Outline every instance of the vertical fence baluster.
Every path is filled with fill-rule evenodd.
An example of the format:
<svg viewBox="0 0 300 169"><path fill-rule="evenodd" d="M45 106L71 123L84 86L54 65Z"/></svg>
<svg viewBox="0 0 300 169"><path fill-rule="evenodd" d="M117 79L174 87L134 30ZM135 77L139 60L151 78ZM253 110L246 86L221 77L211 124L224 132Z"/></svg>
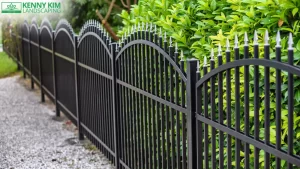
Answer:
<svg viewBox="0 0 300 169"><path fill-rule="evenodd" d="M281 150L281 71L280 69L276 69L276 108L276 113L275 117L276 123L276 149ZM280 33L278 30L276 38L276 52L275 50L276 56L276 60L279 62L281 62L281 42ZM281 167L281 162L280 158L276 157L276 169L280 169Z"/></svg>
<svg viewBox="0 0 300 169"><path fill-rule="evenodd" d="M288 144L288 154L292 156L293 155L293 151L294 127L294 105L294 84L293 75L292 73L288 73L288 140L287 138ZM288 47L288 63L289 65L293 65L294 57L293 40L292 33L289 34ZM293 167L294 166L290 163L287 164L288 168L288 169L292 169Z"/></svg>
<svg viewBox="0 0 300 169"><path fill-rule="evenodd" d="M216 120L215 109L215 76L214 76L210 78L210 82L211 88L210 96L211 112L211 118L214 122ZM211 161L212 165L211 167L212 169L216 169L216 129L213 127L211 127L211 145L212 143L211 149L212 147L211 154ZM211 49L210 70L211 71L213 70L215 66L214 55L214 51L215 50Z"/></svg>
<svg viewBox="0 0 300 169"><path fill-rule="evenodd" d="M227 113L226 117L227 123L227 127L230 127L231 129L231 73L231 69L227 69L226 72L226 108ZM231 141L231 135L227 134L227 169L231 169L232 154ZM226 44L226 52L225 50L226 56L226 63L229 63L230 61L231 53L230 48L230 44L228 39L227 37Z"/></svg>
<svg viewBox="0 0 300 169"><path fill-rule="evenodd" d="M180 123L180 111L177 110L176 113L176 166L173 167L178 169L181 168L180 161L181 161L180 156ZM175 104L178 105L180 104L179 99L179 80L178 73L179 72L175 71ZM175 46L174 60L177 65L178 65L178 47L177 42Z"/></svg>
<svg viewBox="0 0 300 169"><path fill-rule="evenodd" d="M29 34L28 38L29 42L28 40L29 46L28 50L29 52L29 65L30 73L31 87L32 91L34 89L34 85L33 72L33 67L32 62L33 58L32 57L31 44L32 46L31 41L31 29L29 26Z"/></svg>
<svg viewBox="0 0 300 169"><path fill-rule="evenodd" d="M186 116L183 112L181 115L182 123L182 158L182 169L186 169L187 168L186 161L187 161L186 154ZM186 92L186 87L185 83L182 78L181 81L181 105L182 107L186 107L186 96L185 98ZM185 72L185 67L184 62L185 64L183 53L183 51L181 51L181 55L180 68L182 72Z"/></svg>
<svg viewBox="0 0 300 169"><path fill-rule="evenodd" d="M131 160L130 167L135 168L136 160L136 151L135 128L134 124L136 123L135 116L135 98L135 94L133 90L130 90L130 111L132 119L131 122L131 143L132 147L131 152ZM134 68L134 59L135 61L134 52L134 46L133 46L131 47L130 48L130 57L128 57L129 61L130 76L129 81L130 79L130 84L134 86L134 79L135 75ZM133 27L131 35L131 41L135 40L134 39L134 27Z"/></svg>
<svg viewBox="0 0 300 169"><path fill-rule="evenodd" d="M152 126L150 127L149 125L149 139L151 139L149 146L150 151L149 168L151 169L155 167L157 167L156 158L156 139L155 120L157 115L154 111L158 108L154 99L152 99L152 102L150 98L149 98L151 102L151 112L152 116L153 117L149 116L149 123L151 120ZM156 60L156 56L154 54L153 49L152 47L148 47L149 54L150 58L150 72L147 72L151 74L150 82L151 86L151 94L158 96L155 92L157 87L155 84L155 80L153 79L157 76L157 72L154 66ZM149 31L149 41L155 43L153 37L152 23L151 23Z"/></svg>
<svg viewBox="0 0 300 169"><path fill-rule="evenodd" d="M119 129L120 131L119 121L120 109L118 101L119 96L119 92L117 86L116 80L118 69L116 66L115 62L115 58L118 53L118 51L117 44L113 43L115 44L111 44L111 52L113 55L111 62L112 72L112 86L113 104L113 108L112 106L113 111L113 115L114 131L114 140L115 158L115 164L117 169L121 168L120 167L119 161L120 139L120 134Z"/></svg>
<svg viewBox="0 0 300 169"><path fill-rule="evenodd" d="M144 139L148 140L148 144L146 146L148 153L145 154L147 155L146 158L147 168L152 168L152 149L151 144L152 140L151 138L153 137L151 131L152 125L151 127L152 118L153 114L152 109L154 106L152 103L151 99L152 98L148 97L148 101L147 105L148 105L147 109L146 120L147 127L146 138ZM147 79L147 92L153 94L152 91L153 86L152 85L152 77L154 73L153 70L153 64L152 59L153 61L151 50L149 50L149 46L145 45L146 64L147 65L146 72L148 78ZM145 32L146 38L146 40L151 42L149 38L151 30L148 31L148 24L146 24ZM151 65L148 65L149 64Z"/></svg>
<svg viewBox="0 0 300 169"><path fill-rule="evenodd" d="M235 70L235 122L236 122L235 126L235 130L238 132L240 132L240 82L239 71L239 67L236 67ZM235 140L235 156L236 168L240 168L240 150L241 144L239 139L237 137ZM239 60L239 55L238 38L236 34L235 36L235 44L234 48L235 60Z"/></svg>
<svg viewBox="0 0 300 169"><path fill-rule="evenodd" d="M164 142L166 145L166 160L167 164L166 166L167 168L171 168L170 165L170 120L170 116L169 107L167 106L165 106L165 115L166 113L165 120L166 130L164 134L166 135L166 142ZM168 69L169 67L167 59L164 56L164 71L165 89L165 100L169 101L169 69ZM165 31L164 40L164 51L167 52L168 52L167 37Z"/></svg>
<svg viewBox="0 0 300 169"><path fill-rule="evenodd" d="M173 168L175 168L175 135L175 129L174 118L175 114L174 109L170 107L171 111L171 117L170 115L171 121L171 149L169 153L172 158L171 157L171 162L170 166ZM174 103L174 69L171 63L169 62L170 80L170 102L173 103ZM174 47L172 45L172 38L170 37L169 55L171 59L174 59ZM170 131L169 132L170 134Z"/></svg>
<svg viewBox="0 0 300 169"><path fill-rule="evenodd" d="M160 112L161 103L157 102L156 103L156 133L155 137L157 141L157 146L154 148L157 148L157 162L158 163L154 162L155 165L156 163L159 169L161 166L161 146L160 137L161 139L160 132L161 131L160 124L160 117L161 110ZM156 84L155 82L156 90L156 95L162 98L161 91L162 87L161 89L162 82L161 81L162 74L161 70L160 55L159 55L157 50L155 50L156 74L156 79L155 77ZM155 43L160 46L160 39L158 34L157 33L157 28L155 24ZM160 87L159 85L160 83Z"/></svg>
<svg viewBox="0 0 300 169"><path fill-rule="evenodd" d="M142 135L144 147L143 145L143 150L144 168L147 169L148 167L148 151L149 151L147 147L148 143L147 134L147 120L148 108L149 106L147 100L148 100L146 96L144 94L143 97L143 123L143 135ZM148 86L147 82L149 77L148 76L147 71L148 67L149 67L147 62L145 61L148 61L148 55L146 52L146 45L142 45L142 51L141 49L142 54L141 55L143 66L142 72L143 82L143 90L146 91L147 91ZM144 23L143 22L142 31L142 39L145 40L145 36L146 32L144 27Z"/></svg>
<svg viewBox="0 0 300 169"><path fill-rule="evenodd" d="M135 126L136 142L136 162L137 168L140 168L141 159L140 154L140 149L139 132L140 132L139 127L139 99L139 95L136 91L135 94L135 120L136 128ZM134 83L135 87L139 87L138 84L139 79L138 78L138 68L139 62L138 57L138 45L133 46L135 47L134 52L135 52L135 56L134 71L135 69L134 76L135 78ZM139 39L138 38L138 35L139 27L135 32L135 40Z"/></svg>
<svg viewBox="0 0 300 169"><path fill-rule="evenodd" d="M259 103L260 105L259 96L259 66L254 66L254 138L255 140L259 140ZM253 44L254 54L254 58L257 59L259 58L259 48L257 32L255 30L254 35L254 40ZM256 147L255 146L254 153L254 168L259 168L259 155L260 149Z"/></svg>
<svg viewBox="0 0 300 169"><path fill-rule="evenodd" d="M264 112L264 134L265 144L269 145L270 143L270 69L269 67L265 67L264 76L264 82L265 90L264 88L265 93L264 100L265 107ZM266 59L270 59L269 46L268 40L269 41L268 31L266 29L265 35L264 54L264 58ZM264 167L265 169L269 169L270 167L270 154L265 151L264 162Z"/></svg>
<svg viewBox="0 0 300 169"><path fill-rule="evenodd" d="M57 77L56 72L56 63L55 48L55 31L53 31L52 34L53 39L52 40L52 61L53 65L52 69L53 73L53 79L54 95L55 104L56 110L56 116L59 117L60 117L60 112L58 104L57 95L58 95L57 92L57 85L56 81ZM31 76L32 78L32 74L31 72Z"/></svg>
<svg viewBox="0 0 300 169"><path fill-rule="evenodd" d="M197 143L196 141L197 147L197 169L203 169L203 124L201 121L197 120L196 121L196 133L197 133L196 137ZM202 107L203 105L202 100L203 102L202 93L202 87L204 86L196 86L196 114L201 116L202 114ZM200 62L198 61L197 69L196 74L196 83L201 77L200 66Z"/></svg>
<svg viewBox="0 0 300 169"><path fill-rule="evenodd" d="M218 76L218 108L219 120L219 124L223 124L224 117L223 116L223 73L219 73ZM225 168L223 167L224 163L224 133L221 131L219 131L219 168ZM221 44L219 44L218 49L218 66L221 66L222 64L222 51Z"/></svg>
<svg viewBox="0 0 300 169"><path fill-rule="evenodd" d="M245 135L248 136L249 136L249 130L250 132L249 125L249 67L248 65L244 67L244 121L245 127L244 125ZM247 143L245 143L244 152L244 161L245 169L249 169L250 165L249 160L250 160L249 155L250 155L249 144ZM244 40L244 58L247 59L249 58L249 53L248 38L247 33L245 33Z"/></svg>
<svg viewBox="0 0 300 169"><path fill-rule="evenodd" d="M129 146L128 142L129 134L129 121L130 121L129 117L128 104L129 100L128 95L128 88L126 87L124 87L125 99L125 118L122 120L125 120L126 127L125 130L125 148L124 146L125 152L125 162L128 166L129 162L129 148L128 150ZM127 79L128 65L128 59L126 59L130 56L129 53L129 49L126 49L124 52L126 56L124 58L124 82L129 83ZM128 36L127 34L125 41L125 46L129 41Z"/></svg>
<svg viewBox="0 0 300 169"><path fill-rule="evenodd" d="M208 133L208 126L205 122L204 127L204 154L205 168L209 168L209 153ZM203 86L204 94L204 103L203 101L204 109L204 114L205 118L208 118L208 82L204 82ZM206 56L204 59L203 71L203 75L204 77L207 73L207 65Z"/></svg>
<svg viewBox="0 0 300 169"><path fill-rule="evenodd" d="M45 102L45 95L43 91L43 83L42 68L41 53L41 30L39 27L38 32L38 55L39 63L38 61L39 65L39 76L40 82L41 102ZM20 65L19 63L18 65Z"/></svg>
<svg viewBox="0 0 300 169"><path fill-rule="evenodd" d="M166 168L166 161L165 144L165 132L164 134L165 128L165 105L161 103L161 121L160 119L161 125L161 140L162 162L162 168ZM164 79L164 68L163 64L164 62L163 57L160 53L159 57L160 59L160 96L163 100L164 96L164 90L165 92L164 86L163 84L167 82ZM160 31L159 43L159 45L162 49L163 47L162 33Z"/></svg>

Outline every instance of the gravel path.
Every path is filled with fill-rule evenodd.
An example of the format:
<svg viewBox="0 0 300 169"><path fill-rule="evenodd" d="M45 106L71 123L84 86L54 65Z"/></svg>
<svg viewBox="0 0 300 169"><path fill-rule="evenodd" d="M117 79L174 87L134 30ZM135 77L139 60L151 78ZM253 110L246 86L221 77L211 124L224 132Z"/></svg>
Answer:
<svg viewBox="0 0 300 169"><path fill-rule="evenodd" d="M53 120L55 113L52 108L45 103L41 104L39 95L35 92L30 91L26 85L22 84L25 80L20 80L18 76L10 77L11 78L0 79L0 169L67 169L71 168L96 169L108 169L113 168L108 160L97 150L90 145L87 140L82 142L77 141L75 133L66 126L69 123L65 121L60 121Z"/></svg>

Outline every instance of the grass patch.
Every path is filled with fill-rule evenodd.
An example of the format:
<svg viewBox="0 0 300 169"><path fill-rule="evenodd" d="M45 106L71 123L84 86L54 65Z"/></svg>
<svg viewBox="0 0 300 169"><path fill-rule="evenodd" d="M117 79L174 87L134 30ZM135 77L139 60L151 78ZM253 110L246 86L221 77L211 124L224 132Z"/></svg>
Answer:
<svg viewBox="0 0 300 169"><path fill-rule="evenodd" d="M17 72L17 64L10 58L9 58L7 54L3 52L0 52L0 78L6 77L16 72Z"/></svg>

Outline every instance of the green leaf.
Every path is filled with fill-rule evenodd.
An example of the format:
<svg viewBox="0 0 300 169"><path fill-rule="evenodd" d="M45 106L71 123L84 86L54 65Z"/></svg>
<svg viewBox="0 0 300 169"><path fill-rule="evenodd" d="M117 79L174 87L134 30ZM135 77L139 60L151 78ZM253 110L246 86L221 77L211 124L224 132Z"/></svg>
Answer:
<svg viewBox="0 0 300 169"><path fill-rule="evenodd" d="M210 6L212 11L216 10L217 5L215 0L212 0Z"/></svg>
<svg viewBox="0 0 300 169"><path fill-rule="evenodd" d="M300 100L300 91L298 89L295 94L295 98L298 103Z"/></svg>
<svg viewBox="0 0 300 169"><path fill-rule="evenodd" d="M293 16L296 16L294 15L298 12L298 8L294 8L292 11Z"/></svg>
<svg viewBox="0 0 300 169"><path fill-rule="evenodd" d="M299 51L300 51L300 39L296 45L296 49Z"/></svg>

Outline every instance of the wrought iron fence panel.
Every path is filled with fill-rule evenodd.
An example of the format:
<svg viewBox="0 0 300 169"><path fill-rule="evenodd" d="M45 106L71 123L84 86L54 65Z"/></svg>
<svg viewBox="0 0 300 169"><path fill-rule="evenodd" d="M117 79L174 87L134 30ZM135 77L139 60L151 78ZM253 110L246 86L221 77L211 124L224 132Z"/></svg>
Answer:
<svg viewBox="0 0 300 169"><path fill-rule="evenodd" d="M77 119L76 100L76 83L75 78L76 74L75 69L75 49L76 51L75 36L73 30L69 24L66 20L60 20L57 25L56 30L54 35L55 61L56 87L57 97L57 101L59 108L66 112L68 117L76 124Z"/></svg>
<svg viewBox="0 0 300 169"><path fill-rule="evenodd" d="M187 168L187 140L186 115L188 111L186 107L186 83L187 81L183 65L183 59L180 63L177 49L173 45L170 38L170 42L154 31L154 27L146 25L146 28L142 27L128 34L120 44L116 57L115 62L117 70L116 75L118 105L118 112L120 120L120 162L122 167L127 168Z"/></svg>
<svg viewBox="0 0 300 169"><path fill-rule="evenodd" d="M54 86L54 68L53 47L53 40L54 38L52 26L47 18L44 18L41 24L40 29L40 50L41 68L42 86L43 92L53 100L55 99Z"/></svg>
<svg viewBox="0 0 300 169"><path fill-rule="evenodd" d="M30 27L29 40L30 38L30 60L31 70L32 76L34 81L38 84L40 83L39 64L39 28L36 22L35 18L33 19L32 19Z"/></svg>
<svg viewBox="0 0 300 169"><path fill-rule="evenodd" d="M111 41L107 34L100 29L100 23L96 22L91 26L83 27L81 31L82 33L78 38L77 53L78 51L78 89L79 101L80 123L82 127L83 134L87 136L110 160L113 160L115 155L113 114L112 93L112 69L111 65L112 61L112 56L109 44Z"/></svg>
<svg viewBox="0 0 300 169"><path fill-rule="evenodd" d="M23 65L26 73L30 74L30 49L29 32L29 26L27 21L24 21L23 25L22 26L22 38L23 36L22 42L22 46L23 50L22 54L23 58Z"/></svg>

